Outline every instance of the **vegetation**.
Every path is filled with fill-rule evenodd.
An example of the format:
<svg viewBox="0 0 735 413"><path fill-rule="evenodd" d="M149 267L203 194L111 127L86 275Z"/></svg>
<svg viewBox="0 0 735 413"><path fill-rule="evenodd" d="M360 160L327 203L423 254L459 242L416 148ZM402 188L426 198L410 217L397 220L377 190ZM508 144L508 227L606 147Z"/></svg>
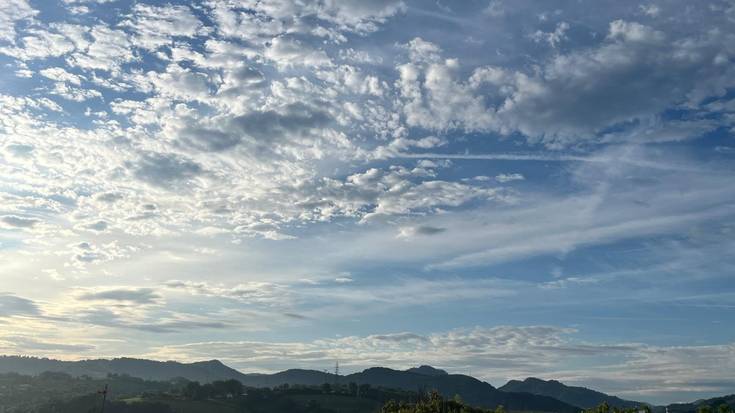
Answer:
<svg viewBox="0 0 735 413"><path fill-rule="evenodd" d="M483 400L480 393L464 391L461 398L459 392L451 399L446 397L450 388L422 387L436 389L429 393L387 388L358 382L299 385L284 384L265 388L247 386L234 379L215 380L203 383L181 379L162 381L146 380L125 375L111 374L104 378L74 377L67 374L46 372L35 376L26 376L14 373L0 374L0 413L97 413L102 408L102 397L99 391L110 385L104 410L108 413L307 413L505 413L507 403L490 404L491 410L482 409L476 400ZM734 413L735 396L725 396L688 404L669 405L670 413ZM575 411L585 413L651 413L651 406L619 407L604 402L593 408ZM530 413L545 411L532 408L517 408L520 404L517 399L509 398L517 406L507 411ZM401 379L400 384L405 385L403 374L420 375L412 373L387 371ZM437 377L443 380L452 378L445 374ZM496 393L521 396L525 393ZM658 413L663 412L663 407L655 408ZM473 398L464 400L465 394ZM383 373L381 369L371 373ZM467 387L455 386L461 390Z"/></svg>
<svg viewBox="0 0 735 413"><path fill-rule="evenodd" d="M190 382L183 388L182 395L187 398L194 400L204 400L212 398L233 398L238 397L244 394L244 387L241 382L231 379L232 380L220 381L216 381L202 385L198 382Z"/></svg>
<svg viewBox="0 0 735 413"><path fill-rule="evenodd" d="M690 413L694 412L701 413L732 413L735 409L735 395L729 395L705 400L701 400L693 403L682 403L669 405L668 409L670 413Z"/></svg>
<svg viewBox="0 0 735 413"><path fill-rule="evenodd" d="M470 405L493 408L501 404L511 411L539 412L579 413L581 407L561 401L555 398L537 394L500 391L488 383L469 376L458 374L449 374L445 371L425 366L402 371L386 368L377 367L337 378L334 374L312 370L292 369L273 374L243 374L215 360L192 363L164 362L141 359L124 358L75 361L62 361L24 357L0 357L0 371L11 371L34 375L44 371L61 371L76 377L85 376L104 378L108 374L125 374L150 380L167 381L177 377L185 377L190 380L209 383L234 379L251 388L274 388L287 383L292 385L317 386L339 380L343 383L356 383L352 393L356 395L360 385L370 384L375 388L392 388L410 392L426 389L437 390L442 396L449 397L458 394ZM212 398L212 388L202 383L202 388L189 390L200 392L198 399ZM341 385L346 389L338 388L322 392L335 394L350 393L348 386Z"/></svg>
<svg viewBox="0 0 735 413"><path fill-rule="evenodd" d="M390 401L383 406L380 413L494 413L505 413L505 409L502 405L497 407L494 411L470 407L463 403L460 397L449 400L445 399L437 392L431 392L429 396L421 399L415 403L410 403Z"/></svg>
<svg viewBox="0 0 735 413"><path fill-rule="evenodd" d="M109 375L103 379L95 379L88 377L73 377L64 373L47 372L34 376L28 376L12 373L0 374L0 412L10 413L21 412L35 412L45 405L51 405L84 395L95 394L108 384L111 390L109 395L111 399L144 394L166 392L182 386L183 381L179 380L164 382L149 381L125 375Z"/></svg>
<svg viewBox="0 0 735 413"><path fill-rule="evenodd" d="M697 410L697 413L731 413L735 412L735 409L730 405L725 403L721 403L715 408L707 404L700 405Z"/></svg>
<svg viewBox="0 0 735 413"><path fill-rule="evenodd" d="M190 382L183 379L165 382L148 381L127 376L111 375L104 379L75 378L63 373L44 373L38 376L26 376L15 374L0 375L0 413L95 413L101 411L102 397L99 391L109 384L110 391L105 408L105 413L275 413L279 412L300 413L376 413L387 400L411 401L417 398L415 393L399 390L385 389L364 384L350 383L345 385L327 384L316 386L295 386L283 385L272 388L256 388L243 386L238 380L220 380L209 383Z"/></svg>
<svg viewBox="0 0 735 413"><path fill-rule="evenodd" d="M101 411L102 402L98 394L94 394L74 398L70 400L51 402L42 406L35 410L16 410L17 412L50 413L97 413ZM134 403L129 403L122 401L110 401L105 404L105 413L175 413L166 403L157 402L142 401Z"/></svg>
<svg viewBox="0 0 735 413"><path fill-rule="evenodd" d="M625 407L627 408L612 407L605 401L596 407L584 410L585 413L637 413L641 412L646 413L651 413L651 408L647 405L643 405L636 407Z"/></svg>

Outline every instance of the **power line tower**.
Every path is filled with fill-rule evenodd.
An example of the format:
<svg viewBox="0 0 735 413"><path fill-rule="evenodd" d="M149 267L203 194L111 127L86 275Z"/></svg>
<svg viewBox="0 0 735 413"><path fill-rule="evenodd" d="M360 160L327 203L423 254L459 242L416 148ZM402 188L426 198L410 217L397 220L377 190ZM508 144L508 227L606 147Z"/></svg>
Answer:
<svg viewBox="0 0 735 413"><path fill-rule="evenodd" d="M339 388L339 361L337 360L335 364L334 375L334 381L335 390L336 392Z"/></svg>
<svg viewBox="0 0 735 413"><path fill-rule="evenodd" d="M106 384L103 390L97 392L98 394L102 394L103 396L102 404L101 408L100 413L104 413L106 404L106 400L108 393L109 389L109 385L107 384Z"/></svg>

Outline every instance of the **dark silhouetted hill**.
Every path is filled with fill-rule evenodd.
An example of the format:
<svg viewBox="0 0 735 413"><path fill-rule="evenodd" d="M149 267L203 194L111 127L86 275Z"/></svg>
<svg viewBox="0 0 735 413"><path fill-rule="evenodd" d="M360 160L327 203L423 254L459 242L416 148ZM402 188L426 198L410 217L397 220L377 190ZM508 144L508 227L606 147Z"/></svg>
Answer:
<svg viewBox="0 0 735 413"><path fill-rule="evenodd" d="M37 375L43 372L62 372L76 377L85 376L96 378L105 377L109 374L129 375L149 380L165 381L177 378L185 378L193 381L210 382L216 380L236 379L240 380L247 375L228 367L216 360L188 363L182 363L171 361L162 362L150 360L129 358L103 359L72 361L64 361L42 358L7 356L1 356L0 361L0 373L16 373L30 375Z"/></svg>
<svg viewBox="0 0 735 413"><path fill-rule="evenodd" d="M405 370L408 372L425 375L430 376L440 376L449 375L446 371L429 366L425 365L421 365L423 366L412 368Z"/></svg>
<svg viewBox="0 0 735 413"><path fill-rule="evenodd" d="M335 375L314 370L300 369L290 369L284 371L272 374L247 374L242 381L246 386L257 387L276 387L284 384L297 385L320 385L326 383L335 383Z"/></svg>
<svg viewBox="0 0 735 413"><path fill-rule="evenodd" d="M730 406L731 409L735 409L735 394L725 396L708 399L699 400L691 403L677 403L668 405L667 408L669 413L692 413L697 412L700 407L709 406L712 412L718 412L721 405L725 405Z"/></svg>
<svg viewBox="0 0 735 413"><path fill-rule="evenodd" d="M509 392L520 392L551 397L572 405L587 409L594 407L606 402L612 407L625 408L630 408L640 406L644 404L639 402L626 400L590 389L582 387L568 386L556 380L543 380L536 378L528 378L522 381L512 380L503 386L498 390Z"/></svg>
<svg viewBox="0 0 735 413"><path fill-rule="evenodd" d="M105 377L109 374L129 375L149 380L167 380L183 378L193 381L208 382L219 380L235 379L249 387L272 387L284 384L297 385L317 385L336 382L336 377L332 374L311 370L294 369L272 374L244 374L227 366L216 360L191 363L124 358L74 361L62 361L47 359L23 357L0 357L0 373L9 372L31 375L37 375L46 371L66 373L73 376ZM382 368L371 368L361 372L339 377L338 381L343 384L351 382L379 387L401 389L411 391L427 391L436 390L446 397L461 396L468 404L492 408L502 404L509 410L517 410L543 412L577 413L579 409L575 406L544 395L499 391L489 384L466 375L450 374L426 365L405 371Z"/></svg>
<svg viewBox="0 0 735 413"><path fill-rule="evenodd" d="M576 407L550 397L523 393L503 392L496 389L490 384L466 375L452 374L437 374L438 370L426 366L418 369L424 373L416 373L414 369L402 371L379 367L367 369L362 372L349 375L344 377L345 381L407 390L425 392L436 390L445 397L452 397L458 394L468 404L481 407L494 408L499 405L503 405L507 410L522 411L567 412L576 413L580 410ZM423 374L428 372L432 374Z"/></svg>

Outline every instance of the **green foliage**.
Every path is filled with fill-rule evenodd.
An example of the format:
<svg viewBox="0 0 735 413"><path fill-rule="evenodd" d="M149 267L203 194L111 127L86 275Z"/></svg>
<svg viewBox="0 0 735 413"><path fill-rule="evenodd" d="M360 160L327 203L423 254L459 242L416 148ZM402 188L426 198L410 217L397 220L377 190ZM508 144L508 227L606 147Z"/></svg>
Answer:
<svg viewBox="0 0 735 413"><path fill-rule="evenodd" d="M74 377L64 373L52 372L46 372L35 376L27 376L13 373L5 374L0 374L0 412L12 413L19 412L35 412L42 406L54 402L64 402L80 396L94 394L108 385L110 386L110 398L113 399L122 397L139 395L148 392L155 393L172 391L178 385L173 382L159 382L149 381L124 375L110 375L106 378Z"/></svg>
<svg viewBox="0 0 735 413"><path fill-rule="evenodd" d="M466 405L460 400L446 400L437 392L433 392L426 398L424 398L415 403L396 402L392 400L385 404L381 410L381 413L490 413L490 411L471 407ZM502 406L498 406L497 413L501 413L505 411Z"/></svg>
<svg viewBox="0 0 735 413"><path fill-rule="evenodd" d="M693 413L701 411L716 413L732 413L735 406L735 394L732 395L722 396L690 403L682 403L672 404L666 407L670 413Z"/></svg>
<svg viewBox="0 0 735 413"><path fill-rule="evenodd" d="M714 410L709 404L704 404L700 405L697 409L697 413L732 413L735 411L732 406L726 403L719 403Z"/></svg>
<svg viewBox="0 0 735 413"><path fill-rule="evenodd" d="M186 384L181 393L186 397L193 400L203 400L211 398L234 398L243 394L244 390L244 386L239 381L232 379L233 380L220 381L216 381L202 385L198 382L190 382Z"/></svg>
<svg viewBox="0 0 735 413"><path fill-rule="evenodd" d="M650 406L646 405L635 407L620 408L616 407L610 407L607 402L602 402L599 406L589 409L584 410L585 413L647 413L651 413L651 409Z"/></svg>
<svg viewBox="0 0 735 413"><path fill-rule="evenodd" d="M0 413L96 413L100 411L102 396L97 392L109 384L110 390L105 408L105 413L274 413L278 412L301 413L376 413L388 399L403 400L416 399L416 394L408 391L381 388L355 384L319 386L283 385L273 388L256 388L244 387L238 380L226 380L203 383L178 380L167 382L147 381L127 376L110 375L106 379L76 378L63 373L45 373L35 377L15 374L0 375Z"/></svg>
<svg viewBox="0 0 735 413"><path fill-rule="evenodd" d="M72 399L67 401L61 402L50 403L38 409L37 413L96 413L100 411L101 405L101 400L95 395L90 395ZM128 403L120 401L112 401L105 404L105 413L173 413L173 410L167 404L159 402L147 402L147 401L132 403Z"/></svg>

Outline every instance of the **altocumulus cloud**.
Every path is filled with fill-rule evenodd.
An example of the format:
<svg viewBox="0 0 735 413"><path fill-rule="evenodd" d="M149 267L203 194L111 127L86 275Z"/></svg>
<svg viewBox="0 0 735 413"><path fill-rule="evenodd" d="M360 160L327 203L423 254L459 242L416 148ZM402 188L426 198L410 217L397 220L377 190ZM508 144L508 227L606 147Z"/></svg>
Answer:
<svg viewBox="0 0 735 413"><path fill-rule="evenodd" d="M79 295L77 299L89 301L118 301L136 304L153 304L158 302L163 298L155 290L148 288L118 288L116 289L109 289L98 291L94 291L84 292Z"/></svg>
<svg viewBox="0 0 735 413"><path fill-rule="evenodd" d="M40 223L41 221L37 218L17 216L13 215L5 215L7 216L0 217L0 221L4 224L9 227L20 228L31 228Z"/></svg>
<svg viewBox="0 0 735 413"><path fill-rule="evenodd" d="M0 316L7 317L19 315L22 316L35 316L40 315L41 311L37 304L32 300L6 293L0 293Z"/></svg>
<svg viewBox="0 0 735 413"><path fill-rule="evenodd" d="M230 357L239 367L271 370L299 365L321 368L326 360L353 358L355 366L433 364L455 371L484 371L492 381L538 374L626 394L671 400L676 388L696 398L719 392L732 354L731 277L735 253L731 138L735 116L735 27L732 1L708 0L694 8L678 0L654 1L632 6L615 2L534 2L494 0L440 4L410 0L340 1L66 1L51 10L45 2L0 0L0 142L0 225L1 321L18 333L1 341L14 351L78 354L153 354L162 357ZM620 317L630 317L623 335L649 330L656 344L622 342L612 336ZM602 377L591 369L576 369L572 358L619 360ZM688 309L675 326L649 318L651 306L668 315L672 306ZM134 343L108 343L104 353L85 334L136 336ZM592 305L602 317L592 323L582 317ZM292 343L263 339L269 337L292 334ZM399 321L416 328L394 330ZM482 319L494 324L470 329ZM674 335L681 347L665 344Z"/></svg>

